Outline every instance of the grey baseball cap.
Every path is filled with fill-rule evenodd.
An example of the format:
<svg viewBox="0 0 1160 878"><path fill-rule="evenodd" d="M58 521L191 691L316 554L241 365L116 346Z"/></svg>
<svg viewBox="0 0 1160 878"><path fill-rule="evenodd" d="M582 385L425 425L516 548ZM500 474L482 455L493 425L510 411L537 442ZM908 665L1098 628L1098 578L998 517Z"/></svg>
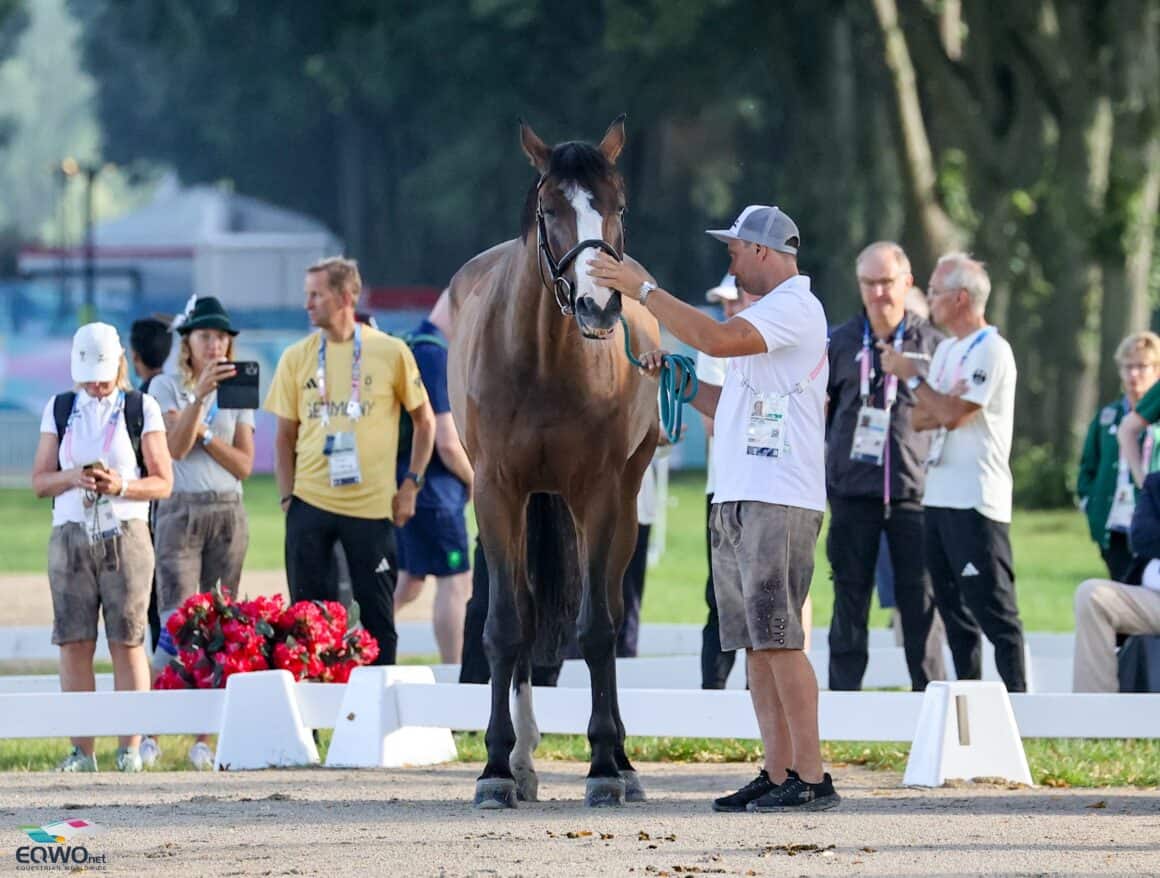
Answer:
<svg viewBox="0 0 1160 878"><path fill-rule="evenodd" d="M742 211L729 229L713 230L705 230L708 234L722 241L741 240L767 247L780 252L794 255L798 253L800 238L797 225L791 218L776 206L758 205L749 205Z"/></svg>

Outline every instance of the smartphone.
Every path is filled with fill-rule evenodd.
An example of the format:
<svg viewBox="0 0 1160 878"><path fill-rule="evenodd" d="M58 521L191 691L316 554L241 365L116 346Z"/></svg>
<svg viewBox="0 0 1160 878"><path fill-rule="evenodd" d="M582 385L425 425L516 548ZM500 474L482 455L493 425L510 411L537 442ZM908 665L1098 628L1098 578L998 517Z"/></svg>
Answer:
<svg viewBox="0 0 1160 878"><path fill-rule="evenodd" d="M103 461L99 460L94 462L85 464L82 468L85 471L100 471L107 472L108 470L107 466Z"/></svg>
<svg viewBox="0 0 1160 878"><path fill-rule="evenodd" d="M260 375L259 364L253 361L240 361L231 363L236 369L235 375L218 383L217 404L220 409L256 409L260 407L259 379Z"/></svg>

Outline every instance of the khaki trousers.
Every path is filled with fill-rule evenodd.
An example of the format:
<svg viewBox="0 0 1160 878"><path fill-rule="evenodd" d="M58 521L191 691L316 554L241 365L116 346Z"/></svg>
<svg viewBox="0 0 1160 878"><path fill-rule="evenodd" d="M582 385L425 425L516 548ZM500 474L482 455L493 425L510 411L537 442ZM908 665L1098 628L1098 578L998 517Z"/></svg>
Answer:
<svg viewBox="0 0 1160 878"><path fill-rule="evenodd" d="M1127 585L1108 580L1092 579L1082 583L1076 591L1075 602L1076 636L1073 671L1073 691L1078 692L1119 692L1116 652L1116 634L1160 634L1160 593L1142 586Z"/></svg>

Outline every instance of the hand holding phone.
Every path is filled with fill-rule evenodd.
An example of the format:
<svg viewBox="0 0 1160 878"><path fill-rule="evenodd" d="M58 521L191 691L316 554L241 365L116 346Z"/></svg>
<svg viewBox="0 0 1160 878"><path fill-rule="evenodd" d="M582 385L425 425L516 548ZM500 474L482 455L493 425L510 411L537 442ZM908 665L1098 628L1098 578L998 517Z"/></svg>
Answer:
<svg viewBox="0 0 1160 878"><path fill-rule="evenodd" d="M233 375L219 381L217 401L220 409L256 409L260 407L259 383L259 363L252 361L243 361L229 364L235 370Z"/></svg>

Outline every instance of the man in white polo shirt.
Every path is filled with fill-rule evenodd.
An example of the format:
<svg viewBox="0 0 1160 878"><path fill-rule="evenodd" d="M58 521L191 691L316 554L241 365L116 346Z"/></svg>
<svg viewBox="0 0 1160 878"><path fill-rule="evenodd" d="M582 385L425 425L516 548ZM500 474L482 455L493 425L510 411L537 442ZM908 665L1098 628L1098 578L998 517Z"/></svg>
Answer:
<svg viewBox="0 0 1160 878"><path fill-rule="evenodd" d="M983 264L960 252L941 257L931 277L928 292L933 320L951 335L936 347L927 379L922 376L913 362L880 341L882 368L905 381L918 400L911 420L915 430L936 430L930 449L924 497L926 556L938 609L943 619L958 679L981 679L981 632L993 643L998 672L1010 692L1027 691L1023 633L1016 602L1014 565L1009 536L1013 483L1009 464L1013 427L1017 367L1010 345L983 317L991 285Z"/></svg>
<svg viewBox="0 0 1160 878"><path fill-rule="evenodd" d="M824 439L824 400L828 369L826 320L822 304L811 292L809 278L797 273L798 232L793 220L776 207L757 205L746 208L729 229L708 232L729 246L731 273L756 302L723 324L652 284L644 270L601 254L590 263L596 281L636 298L680 340L713 357L729 357L723 386L700 382L693 405L714 420L713 466L715 480L711 522L714 585L719 609L721 649L746 649L751 696L765 748L765 766L756 778L736 793L716 799L713 808L724 811L826 810L841 801L823 766L818 738L816 678L803 650L802 608L812 578L814 551L825 504ZM640 357L651 373L659 369L663 352L651 352Z"/></svg>

